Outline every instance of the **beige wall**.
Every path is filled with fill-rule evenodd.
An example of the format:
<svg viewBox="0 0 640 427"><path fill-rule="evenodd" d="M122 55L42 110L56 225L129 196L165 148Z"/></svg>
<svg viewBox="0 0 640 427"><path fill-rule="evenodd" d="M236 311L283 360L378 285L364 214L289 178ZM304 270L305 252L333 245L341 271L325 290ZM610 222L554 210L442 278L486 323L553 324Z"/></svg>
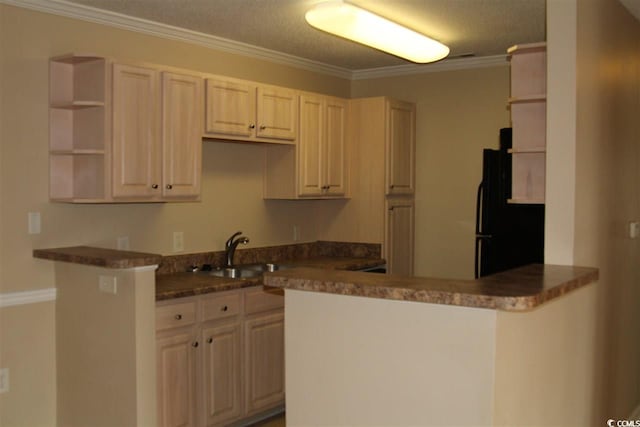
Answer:
<svg viewBox="0 0 640 427"><path fill-rule="evenodd" d="M286 289L285 294L285 341L287 408L287 426L492 426L493 411L497 312L493 310L292 290Z"/></svg>
<svg viewBox="0 0 640 427"><path fill-rule="evenodd" d="M640 23L627 12L618 1L608 0L577 1L577 100L575 249L574 258L576 264L600 266L602 285L599 289L598 352L602 369L598 374L598 381L594 424L610 418L628 417L636 406L640 404L640 319L640 240L630 240L628 233L628 221L640 221L640 81Z"/></svg>
<svg viewBox="0 0 640 427"><path fill-rule="evenodd" d="M417 103L416 192L415 275L454 278L473 278L473 267L475 224L475 204L477 187L482 177L482 148L497 148L499 144L499 129L510 125L506 102L509 95L509 69L506 61L504 66L419 74L400 77L353 81L352 97L376 96L385 95Z"/></svg>
<svg viewBox="0 0 640 427"><path fill-rule="evenodd" d="M313 202L263 201L262 196L263 148L258 146L204 141L202 203L111 205L77 205L53 204L48 201L48 60L50 56L74 52L84 52L162 64L348 97L351 83L346 80L146 35L4 5L0 5L0 142L0 233L0 293L23 291L55 287L53 263L31 258L31 249L84 244L115 247L117 236L129 236L131 249L170 254L173 231L184 231L185 252L219 250L232 231L241 230L251 238L251 245L259 246L292 242L292 225L300 225L302 241L314 241L317 236ZM0 396L0 426L52 426L55 419L55 355L53 302L0 308L0 367L9 367L11 377L11 391ZM42 234L31 236L27 234L27 214L31 211L40 211L42 216Z"/></svg>

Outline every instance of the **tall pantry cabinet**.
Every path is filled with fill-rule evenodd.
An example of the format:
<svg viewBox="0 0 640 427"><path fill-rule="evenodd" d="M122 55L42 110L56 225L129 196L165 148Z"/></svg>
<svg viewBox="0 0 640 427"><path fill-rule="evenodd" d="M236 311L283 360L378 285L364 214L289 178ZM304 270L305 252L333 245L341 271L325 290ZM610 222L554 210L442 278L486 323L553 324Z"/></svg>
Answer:
<svg viewBox="0 0 640 427"><path fill-rule="evenodd" d="M413 275L414 232L415 152L415 122L416 110L414 104L385 97L368 98L352 99L349 106L349 128L348 132L351 150L350 163L351 199L329 229L335 239L340 236L358 241L382 243L384 256L387 261L387 271L392 274Z"/></svg>

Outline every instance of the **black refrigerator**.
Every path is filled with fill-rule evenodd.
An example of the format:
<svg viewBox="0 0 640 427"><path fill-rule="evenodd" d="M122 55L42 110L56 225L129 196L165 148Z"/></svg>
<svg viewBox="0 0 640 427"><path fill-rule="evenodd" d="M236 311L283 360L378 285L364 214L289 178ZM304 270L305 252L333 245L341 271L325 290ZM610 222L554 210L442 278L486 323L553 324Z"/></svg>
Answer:
<svg viewBox="0 0 640 427"><path fill-rule="evenodd" d="M532 263L543 263L544 253L544 204L511 204L507 202L511 195L511 154L507 153L511 145L511 128L500 129L500 150L483 149L483 178L478 188L476 206L475 271L476 278L488 275Z"/></svg>

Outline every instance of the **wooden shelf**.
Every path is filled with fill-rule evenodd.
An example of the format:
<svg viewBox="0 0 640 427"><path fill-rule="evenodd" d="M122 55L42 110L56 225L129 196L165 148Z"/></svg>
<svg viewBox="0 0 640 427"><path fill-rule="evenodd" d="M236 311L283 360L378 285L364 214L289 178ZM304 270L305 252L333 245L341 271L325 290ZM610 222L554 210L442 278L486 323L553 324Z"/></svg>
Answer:
<svg viewBox="0 0 640 427"><path fill-rule="evenodd" d="M68 150L51 150L50 153L52 155L101 155L105 154L105 150L101 149L72 149Z"/></svg>
<svg viewBox="0 0 640 427"><path fill-rule="evenodd" d="M545 153L547 149L543 146L541 147L535 147L516 149L508 149L508 153L513 154L535 153Z"/></svg>
<svg viewBox="0 0 640 427"><path fill-rule="evenodd" d="M536 94L532 95L528 95L516 97L509 98L508 101L509 104L527 103L542 102L546 102L546 94Z"/></svg>
<svg viewBox="0 0 640 427"><path fill-rule="evenodd" d="M545 204L545 200L543 199L508 199L507 203L512 204Z"/></svg>
<svg viewBox="0 0 640 427"><path fill-rule="evenodd" d="M51 108L60 109L71 110L91 108L100 107L104 107L105 103L101 101L72 101L68 102L60 103L55 103L50 105Z"/></svg>

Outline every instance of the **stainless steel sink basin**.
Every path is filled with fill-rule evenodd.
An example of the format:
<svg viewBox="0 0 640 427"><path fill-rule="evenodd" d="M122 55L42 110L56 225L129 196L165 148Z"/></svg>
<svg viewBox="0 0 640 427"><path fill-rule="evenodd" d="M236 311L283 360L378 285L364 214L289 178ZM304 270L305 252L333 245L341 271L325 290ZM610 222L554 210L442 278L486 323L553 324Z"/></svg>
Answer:
<svg viewBox="0 0 640 427"><path fill-rule="evenodd" d="M291 268L288 266L278 266L277 264L269 263L263 264L253 264L239 265L232 268L224 268L208 271L201 271L205 274L217 277L238 278L251 278L260 276L265 272L271 272L286 268Z"/></svg>

